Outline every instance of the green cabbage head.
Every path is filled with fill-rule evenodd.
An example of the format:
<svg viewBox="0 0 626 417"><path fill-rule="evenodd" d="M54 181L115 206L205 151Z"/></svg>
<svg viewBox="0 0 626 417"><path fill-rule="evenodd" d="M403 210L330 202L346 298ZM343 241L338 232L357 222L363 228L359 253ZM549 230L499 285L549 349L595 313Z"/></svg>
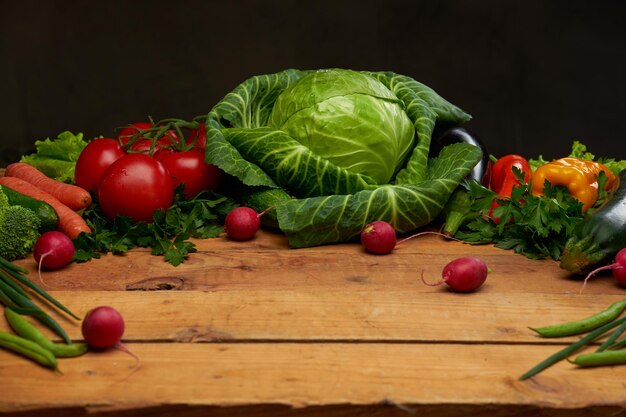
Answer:
<svg viewBox="0 0 626 417"><path fill-rule="evenodd" d="M265 223L278 228L286 234L292 247L304 247L350 240L358 236L365 225L374 220L386 220L401 234L429 224L436 218L454 190L481 158L481 149L468 144L455 144L444 148L437 157L429 157L431 136L436 124L455 125L469 120L470 116L426 86L409 77L389 72L375 72L332 69L302 71L290 69L278 73L254 76L240 84L211 109L205 120L207 132L206 161L219 167L233 180L227 191L242 203L260 211L273 207L262 218Z"/></svg>
<svg viewBox="0 0 626 417"><path fill-rule="evenodd" d="M349 70L333 69L309 73L280 94L273 107L268 125L283 131L316 154L342 168L371 177L378 184L389 183L397 167L401 166L414 143L415 130L411 121L405 113L402 102L381 82L367 75Z"/></svg>

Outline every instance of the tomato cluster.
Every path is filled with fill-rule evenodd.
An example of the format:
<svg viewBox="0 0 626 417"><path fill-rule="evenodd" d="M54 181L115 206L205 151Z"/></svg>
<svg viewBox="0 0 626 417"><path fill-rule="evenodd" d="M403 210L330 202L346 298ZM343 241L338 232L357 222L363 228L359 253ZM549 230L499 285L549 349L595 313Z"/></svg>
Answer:
<svg viewBox="0 0 626 417"><path fill-rule="evenodd" d="M186 198L192 198L199 193L206 190L216 190L223 172L214 165L207 164L204 159L206 135L203 125L191 131L185 140L184 150L179 150L182 141L174 131L169 130L155 140L141 137L140 133L151 128L152 124L139 122L121 130L115 138L101 138L91 141L81 153L76 164L75 181L77 185L97 195L103 214L112 219L118 215L128 216L135 221L152 222L154 210L167 210L173 202L175 188L183 184L183 193Z"/></svg>

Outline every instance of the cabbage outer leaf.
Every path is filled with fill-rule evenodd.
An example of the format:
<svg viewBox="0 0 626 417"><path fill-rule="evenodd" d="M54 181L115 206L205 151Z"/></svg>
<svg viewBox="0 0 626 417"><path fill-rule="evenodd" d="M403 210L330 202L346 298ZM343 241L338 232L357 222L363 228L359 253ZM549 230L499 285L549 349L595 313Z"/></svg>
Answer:
<svg viewBox="0 0 626 417"><path fill-rule="evenodd" d="M367 176L353 173L334 164L316 154L284 132L265 127L248 129L236 128L226 129L222 132L225 138L241 153L242 157L249 161L253 161L281 187L287 189L294 195L298 197L307 197L334 194L348 194L367 189L371 189L377 187L375 181Z"/></svg>
<svg viewBox="0 0 626 417"><path fill-rule="evenodd" d="M387 185L371 190L364 190L351 195L335 195L289 200L277 206L277 215L281 230L286 234L292 247L306 247L349 240L359 235L362 229L370 222L376 220L383 220L392 224L397 232L404 233L426 225L434 220L462 179L466 177L481 157L482 153L480 149L472 145L459 143L451 145L443 149L439 157L432 159L428 172L429 178L414 184Z"/></svg>

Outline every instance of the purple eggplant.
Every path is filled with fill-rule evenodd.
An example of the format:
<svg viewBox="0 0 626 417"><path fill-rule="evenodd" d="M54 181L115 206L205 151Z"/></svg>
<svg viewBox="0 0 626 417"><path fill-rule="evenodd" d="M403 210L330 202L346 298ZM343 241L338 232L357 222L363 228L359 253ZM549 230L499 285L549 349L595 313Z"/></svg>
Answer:
<svg viewBox="0 0 626 417"><path fill-rule="evenodd" d="M482 158L476 165L470 173L467 178L475 180L480 183L482 182L488 169L489 161L489 155L485 146L481 140L474 134L462 127L455 127L444 131L443 133L433 135L434 140L431 142L430 156L434 156L438 155L442 148L454 143L467 143L478 147L482 150L483 154Z"/></svg>

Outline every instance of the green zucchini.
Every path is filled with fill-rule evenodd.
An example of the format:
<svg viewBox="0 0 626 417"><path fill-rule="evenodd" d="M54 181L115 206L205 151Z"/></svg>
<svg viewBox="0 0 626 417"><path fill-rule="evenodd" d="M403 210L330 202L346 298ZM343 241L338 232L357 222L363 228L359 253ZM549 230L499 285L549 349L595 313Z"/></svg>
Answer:
<svg viewBox="0 0 626 417"><path fill-rule="evenodd" d="M31 210L40 218L41 222L40 232L44 232L52 230L56 230L59 219L55 209L47 203L26 195L20 193L8 187L2 187L2 192L6 195L10 205L18 205Z"/></svg>
<svg viewBox="0 0 626 417"><path fill-rule="evenodd" d="M592 214L581 221L574 229L572 234L567 243L560 261L560 266L568 271L579 274L584 274L597 265L610 261L617 252L626 246L626 169L619 174L619 188L610 196L608 201Z"/></svg>

